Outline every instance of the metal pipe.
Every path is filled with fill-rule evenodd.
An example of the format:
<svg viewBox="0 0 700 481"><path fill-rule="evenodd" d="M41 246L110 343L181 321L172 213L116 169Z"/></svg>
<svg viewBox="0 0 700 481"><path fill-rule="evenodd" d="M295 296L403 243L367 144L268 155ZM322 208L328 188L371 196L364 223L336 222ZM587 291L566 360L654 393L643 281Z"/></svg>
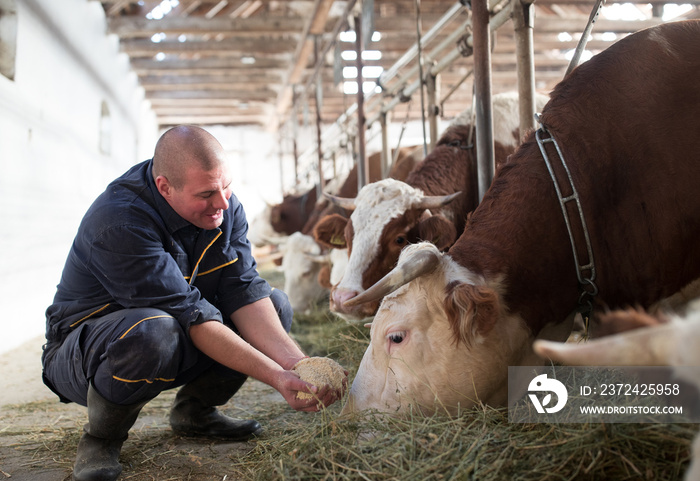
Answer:
<svg viewBox="0 0 700 481"><path fill-rule="evenodd" d="M535 75L533 41L534 13L534 6L528 1L512 0L513 6L512 16L516 41L516 56L518 81L520 132L521 137L527 131L535 128L534 116L535 112Z"/></svg>
<svg viewBox="0 0 700 481"><path fill-rule="evenodd" d="M438 126L437 124L439 109L437 102L438 92L438 87L439 83L436 76L429 73L426 77L426 85L428 117L430 144L430 153L434 150L436 145L438 134ZM427 151L423 153L427 156Z"/></svg>
<svg viewBox="0 0 700 481"><path fill-rule="evenodd" d="M424 157L428 155L426 138L425 117L425 104L423 82L424 78L423 73L423 60L421 36L421 21L420 0L414 0L416 11L416 30L417 40L416 44L418 48L417 54L419 79L420 81L420 94L421 116L421 123L423 138L423 151Z"/></svg>
<svg viewBox="0 0 700 481"><path fill-rule="evenodd" d="M463 56L458 48L454 48L450 51L429 69L428 75L437 75L452 64L458 58ZM400 97L409 97L419 88L420 84L417 79L400 90L400 95L395 94L391 101L387 102L381 109L380 113L390 110L401 102ZM509 2L505 7L492 17L489 23L489 28L492 32L496 30L509 20L512 12L512 2ZM444 42L445 46L453 45L459 36L454 34L454 38L450 38L451 42ZM467 44L473 48L473 34L467 40ZM367 122L370 124L377 120L378 114ZM465 23L465 26L471 24L471 21ZM413 70L414 75L416 70ZM456 32L461 34L463 32ZM435 53L434 50L431 55Z"/></svg>
<svg viewBox="0 0 700 481"><path fill-rule="evenodd" d="M425 44L431 41L452 19L454 17L461 12L464 7L460 2L456 2L438 21L422 38L422 43ZM388 81L396 75L398 71L416 57L419 52L419 44L416 43L399 59L388 69L382 73L379 80L383 83Z"/></svg>
<svg viewBox="0 0 700 481"><path fill-rule="evenodd" d="M565 78L577 65L588 41L588 38L595 22L603 5L605 4L605 0L597 0L591 13L587 24L583 32L570 63L564 76Z"/></svg>
<svg viewBox="0 0 700 481"><path fill-rule="evenodd" d="M362 55L363 48L362 31L362 18L359 14L354 17L355 23L355 33L356 37L355 46L356 47L357 85L358 90L357 95L357 131L358 153L357 163L358 167L358 190L370 182L368 160L365 155L365 127L364 104L363 77L362 70L363 66Z"/></svg>
<svg viewBox="0 0 700 481"><path fill-rule="evenodd" d="M391 155L391 149L389 145L388 130L388 125L390 114L389 112L385 112L380 115L379 120L381 128L381 166L382 178L386 178L390 170L392 162Z"/></svg>
<svg viewBox="0 0 700 481"><path fill-rule="evenodd" d="M429 54L429 58L436 57L438 53L448 47L454 47L434 64L429 73L436 75L449 66L458 58L462 56L459 50L454 45L458 37L463 34L465 26L472 24L470 19L444 40ZM335 138L342 133L341 125L347 122L357 111L357 104L353 104L330 126L323 133L323 140ZM511 18L512 8L512 2L508 2L503 8L492 17L489 23L490 30L495 31ZM377 114L365 122L370 125L376 121L382 113L387 112L401 102L396 96L392 100L383 105ZM413 81L408 86L398 90L409 96L419 87L419 81ZM374 101L380 102L382 97L371 93L364 98L367 108L372 108ZM315 146L306 150L300 158L304 159L314 153ZM468 45L473 46L473 36L467 40ZM415 75L417 68L413 68L408 74ZM422 38L424 42L428 34ZM450 12L442 18L448 17Z"/></svg>
<svg viewBox="0 0 700 481"><path fill-rule="evenodd" d="M423 44L428 43L448 23L466 7L457 2L422 38ZM348 121L357 111L357 104L355 103L348 108L323 134L323 140L336 137L340 134L340 125ZM390 80L403 65L415 57L417 46L413 45L405 54L386 71L380 78ZM435 56L440 51L454 44L456 40L470 22L468 19L457 30L451 34L431 52L431 56ZM383 96L370 92L364 99L367 108L373 108L376 103L382 101ZM324 51L319 62L314 69L313 77L317 76L322 66L323 59L330 48L330 44ZM333 33L333 38L337 37L340 29L346 22L342 20L337 23ZM345 10L346 14L341 17L344 19L349 15L349 11L357 0L350 0ZM311 147L301 155L302 159L313 154L315 147ZM459 57L460 53L456 50L453 59ZM309 79L306 88L310 87L312 79ZM371 124L376 118L367 124ZM416 71L412 69L413 75Z"/></svg>
<svg viewBox="0 0 700 481"><path fill-rule="evenodd" d="M473 48L475 74L474 83L475 87L476 107L476 150L478 154L479 167L478 184L480 202L491 183L494 171L493 121L491 107L492 103L491 96L491 47L489 21L489 13L487 0L472 0L472 21L474 50Z"/></svg>
<svg viewBox="0 0 700 481"><path fill-rule="evenodd" d="M322 117L321 113L322 103L322 87L321 78L318 76L316 86L315 96L316 112L316 129L317 139L318 169L317 199L322 199L322 193L325 187L325 178L323 170L323 155L321 134L322 132ZM315 62L318 61L319 50L318 46L319 38L317 34L314 39L314 48Z"/></svg>

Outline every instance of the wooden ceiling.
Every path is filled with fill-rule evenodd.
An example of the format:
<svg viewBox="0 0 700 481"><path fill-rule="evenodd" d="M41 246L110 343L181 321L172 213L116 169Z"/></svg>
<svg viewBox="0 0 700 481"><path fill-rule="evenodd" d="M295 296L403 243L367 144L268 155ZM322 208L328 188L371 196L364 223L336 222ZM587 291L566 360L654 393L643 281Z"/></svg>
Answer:
<svg viewBox="0 0 700 481"><path fill-rule="evenodd" d="M346 19L360 18L362 0L101 0L108 19L108 30L120 38L121 50L127 54L162 127L185 123L199 125L260 125L274 131L293 118L306 123L316 121L317 82L320 86L321 121L326 124L334 122L356 102L357 95L342 93L342 83L336 84L338 68L334 69L336 47L354 52L355 42L338 42L336 32L352 30ZM430 37L422 48L423 71L458 49L457 40L464 34L471 10L461 2L441 0L373 0L373 28L380 38L369 42L363 49L381 52L381 59L363 61L364 66L380 66L386 71L382 79L383 93L373 93L365 104L368 119L385 103L401 96L395 118L421 118L420 91L410 96L402 95L418 77L417 57L409 55L419 36ZM564 54L574 48L593 8L594 0L537 0L534 4L534 55L536 88L547 93L563 76L569 63ZM635 20L611 19L620 6L608 3L605 12L595 23L588 49L594 54L628 33L660 23L662 3L655 6L641 2L625 8L639 13ZM437 79L442 117L452 118L471 104L471 77L472 57L459 54L439 72ZM493 93L516 89L516 62L513 23L509 20L494 32L492 60ZM680 18L698 17L698 0L691 0L692 9ZM495 13L507 3L491 0L491 8ZM356 67L356 60L342 60L342 66Z"/></svg>

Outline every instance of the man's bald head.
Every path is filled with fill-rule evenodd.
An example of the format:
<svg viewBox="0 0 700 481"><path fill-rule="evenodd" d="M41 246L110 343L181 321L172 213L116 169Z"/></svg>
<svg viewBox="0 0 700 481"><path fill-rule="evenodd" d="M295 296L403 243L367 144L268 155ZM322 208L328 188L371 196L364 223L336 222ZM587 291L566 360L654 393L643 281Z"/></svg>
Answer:
<svg viewBox="0 0 700 481"><path fill-rule="evenodd" d="M172 128L164 133L156 144L153 160L153 177L164 176L174 188L181 189L185 182L184 174L189 166L196 166L205 171L210 171L225 162L225 154L223 148L215 138L204 129L194 126L183 125Z"/></svg>

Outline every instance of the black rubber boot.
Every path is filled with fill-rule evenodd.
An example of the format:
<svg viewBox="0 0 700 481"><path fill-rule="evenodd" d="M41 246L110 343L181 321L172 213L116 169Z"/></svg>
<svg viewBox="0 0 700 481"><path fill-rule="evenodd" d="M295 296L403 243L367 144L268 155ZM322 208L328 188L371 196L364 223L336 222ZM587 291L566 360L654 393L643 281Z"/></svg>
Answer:
<svg viewBox="0 0 700 481"><path fill-rule="evenodd" d="M117 479L122 470L119 460L122 444L127 439L129 429L133 426L140 411L147 401L130 405L118 405L104 399L90 384L87 397L88 409L88 422L84 427L84 433L78 444L76 460L73 473L73 481L111 481Z"/></svg>
<svg viewBox="0 0 700 481"><path fill-rule="evenodd" d="M176 396L170 415L170 423L174 433L185 436L203 436L228 439L234 441L243 441L262 433L262 427L256 420L239 420L231 418L218 411L215 407L223 405L234 395L247 379L244 375L227 379L210 370L206 372L196 379L182 387Z"/></svg>

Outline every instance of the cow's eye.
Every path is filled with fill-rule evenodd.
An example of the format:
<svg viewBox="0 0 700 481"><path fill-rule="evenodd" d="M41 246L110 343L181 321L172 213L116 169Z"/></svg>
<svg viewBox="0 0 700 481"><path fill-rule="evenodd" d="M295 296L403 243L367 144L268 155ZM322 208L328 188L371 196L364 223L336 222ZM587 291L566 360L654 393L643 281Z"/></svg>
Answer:
<svg viewBox="0 0 700 481"><path fill-rule="evenodd" d="M395 332L388 335L389 341L395 344L399 344L404 341L405 337L405 332L401 331L397 332Z"/></svg>
<svg viewBox="0 0 700 481"><path fill-rule="evenodd" d="M406 243L406 238L403 236L398 236L395 241L397 245L402 245Z"/></svg>

